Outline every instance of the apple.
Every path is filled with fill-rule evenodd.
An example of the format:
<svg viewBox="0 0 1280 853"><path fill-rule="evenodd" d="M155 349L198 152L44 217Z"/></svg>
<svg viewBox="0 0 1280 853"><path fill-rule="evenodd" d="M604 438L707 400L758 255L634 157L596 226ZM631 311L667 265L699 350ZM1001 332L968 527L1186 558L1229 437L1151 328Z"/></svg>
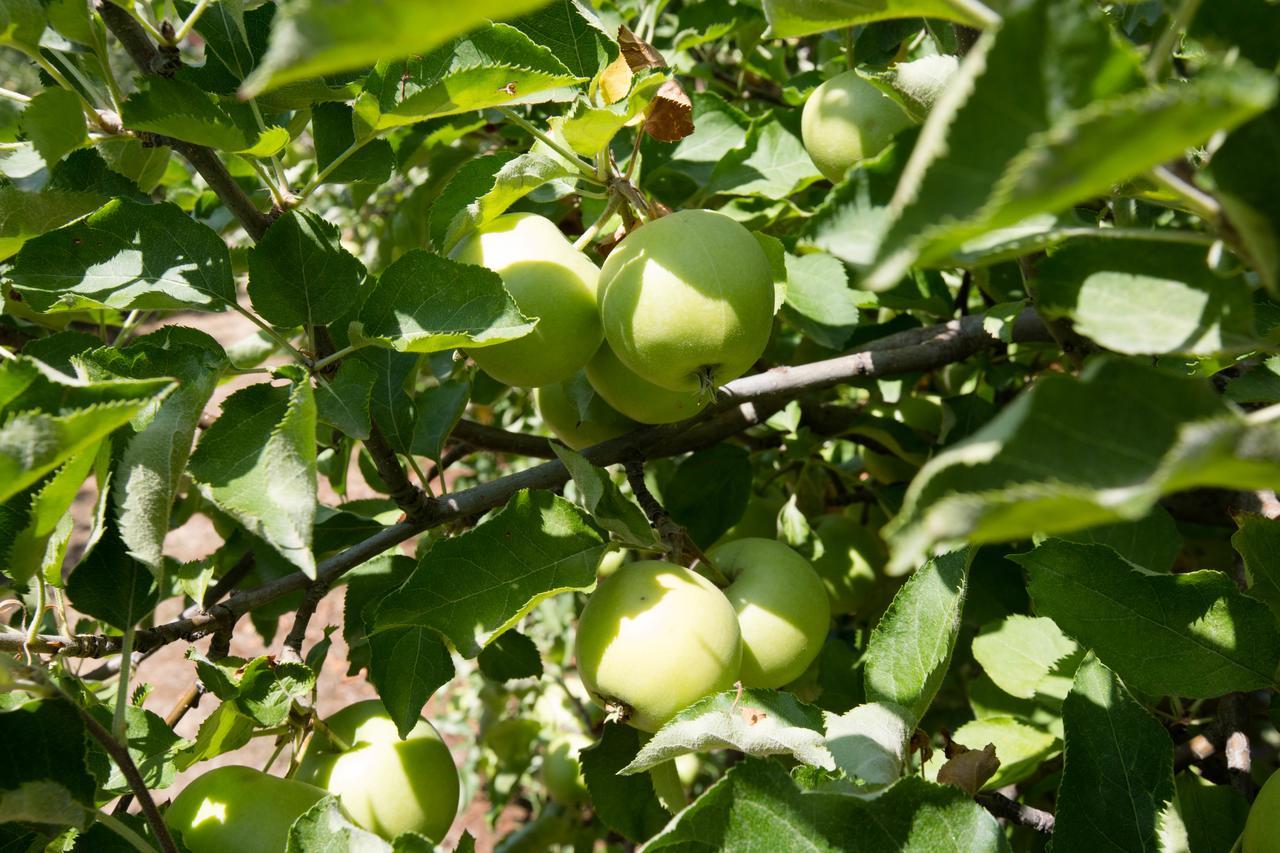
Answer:
<svg viewBox="0 0 1280 853"><path fill-rule="evenodd" d="M840 182L850 167L881 152L892 140L894 136L914 123L912 119L900 105L854 71L850 70L825 81L810 94L804 105L801 122L803 144L814 164L823 175L834 183Z"/></svg>
<svg viewBox="0 0 1280 853"><path fill-rule="evenodd" d="M677 422L691 417L703 409L710 400L709 396L697 391L674 391L647 381L623 364L606 342L599 349L586 368L586 375L595 391L616 410L640 423L649 424L661 424Z"/></svg>
<svg viewBox="0 0 1280 853"><path fill-rule="evenodd" d="M580 751L594 743L591 739L581 734L571 733L555 739L548 744L544 756L541 771L543 782L552 799L567 807L584 803L589 797L579 758Z"/></svg>
<svg viewBox="0 0 1280 853"><path fill-rule="evenodd" d="M638 427L637 423L610 406L586 381L585 375L577 374L568 380L535 388L534 401L545 425L566 445L575 450L590 446L624 434ZM575 384L582 386L590 396L585 415L581 415L575 397Z"/></svg>
<svg viewBox="0 0 1280 853"><path fill-rule="evenodd" d="M778 688L798 678L820 652L825 639L831 616L827 593L817 573L807 560L783 543L773 539L745 538L715 546L707 556L731 583L724 591L737 615L742 637L743 654L739 679L745 687Z"/></svg>
<svg viewBox="0 0 1280 853"><path fill-rule="evenodd" d="M460 262L486 267L498 273L522 313L539 319L533 331L522 338L491 346L468 349L469 356L489 375L505 384L524 387L537 387L568 379L591 358L603 338L596 297L599 270L581 251L576 251L552 221L534 214L520 213L499 216L460 242L451 254Z"/></svg>
<svg viewBox="0 0 1280 853"><path fill-rule="evenodd" d="M1262 787L1250 809L1242 837L1242 853L1274 853L1278 849L1277 842L1280 837L1280 771L1272 774Z"/></svg>
<svg viewBox="0 0 1280 853"><path fill-rule="evenodd" d="M878 579L887 559L886 547L875 531L842 514L828 514L817 519L813 527L824 551L813 563L829 596L832 613L843 614L860 612L870 601L876 590Z"/></svg>
<svg viewBox="0 0 1280 853"><path fill-rule="evenodd" d="M432 725L421 718L404 741L399 738L396 726L379 700L366 700L348 706L325 720L325 728L317 728L303 753L295 778L326 789L337 797L356 824L389 840L404 832L417 832L438 843L449 829L458 809L459 777L450 752ZM326 729L350 749L346 750L326 733Z"/></svg>
<svg viewBox="0 0 1280 853"><path fill-rule="evenodd" d="M631 232L614 248L602 267L600 281L600 310L607 342L622 363L645 380L672 391L705 393L747 372L765 350L771 332L774 309L773 275L767 255L749 230L723 214L704 210L684 210L656 219Z"/></svg>
<svg viewBox="0 0 1280 853"><path fill-rule="evenodd" d="M190 853L279 853L286 848L290 828L294 821L327 795L326 791L301 781L278 778L249 767L239 766L224 766L209 771L191 781L174 799L165 813L165 822Z"/></svg>
<svg viewBox="0 0 1280 853"><path fill-rule="evenodd" d="M580 614L575 650L579 674L593 699L636 728L653 733L678 712L700 699L731 687L737 679L742 658L742 644L737 615L725 595L709 581L686 568L659 561L640 561L626 564L599 584Z"/></svg>
<svg viewBox="0 0 1280 853"><path fill-rule="evenodd" d="M612 575L626 562L626 552L620 549L606 551L601 558L597 568L597 575L599 579L603 579Z"/></svg>

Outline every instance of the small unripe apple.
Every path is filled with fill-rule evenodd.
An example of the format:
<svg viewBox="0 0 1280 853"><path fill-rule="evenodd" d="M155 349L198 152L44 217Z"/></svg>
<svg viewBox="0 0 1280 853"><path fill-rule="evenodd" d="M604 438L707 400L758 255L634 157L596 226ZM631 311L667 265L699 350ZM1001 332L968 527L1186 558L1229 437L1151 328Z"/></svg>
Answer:
<svg viewBox="0 0 1280 853"><path fill-rule="evenodd" d="M486 267L498 273L523 315L539 318L533 332L521 338L496 345L468 349L468 353L485 372L505 384L524 387L542 386L567 379L586 364L603 339L596 297L599 269L581 252L575 249L552 222L536 214L518 213L499 216L465 239L453 250L453 257L460 262Z"/></svg>
<svg viewBox="0 0 1280 853"><path fill-rule="evenodd" d="M176 796L164 815L165 822L190 853L279 853L285 849L292 823L328 793L324 790L297 780L279 778L245 766L224 766L209 771L194 779Z"/></svg>
<svg viewBox="0 0 1280 853"><path fill-rule="evenodd" d="M742 657L741 637L736 612L725 595L705 578L685 568L656 560L628 563L598 585L580 615L575 648L579 673L592 698L640 730L653 732L680 711L704 697L730 688L737 679Z"/></svg>
<svg viewBox="0 0 1280 853"><path fill-rule="evenodd" d="M674 391L648 381L623 365L606 341L586 366L586 374L593 388L613 408L640 423L653 424L671 423L687 419L702 410L710 400L710 396L697 391Z"/></svg>
<svg viewBox="0 0 1280 853"><path fill-rule="evenodd" d="M773 274L767 255L750 231L725 215L707 210L682 210L647 223L625 237L610 254L602 268L600 280L600 307L607 342L622 363L644 379L672 391L703 392L743 375L756 362L768 343L774 310Z"/></svg>
<svg viewBox="0 0 1280 853"><path fill-rule="evenodd" d="M544 423L565 445L575 450L590 446L624 434L639 427L637 423L616 410L591 388L582 374L578 374L568 380L539 387L534 392L535 403ZM581 414L573 394L573 383L580 381L591 396L585 415Z"/></svg>
<svg viewBox="0 0 1280 853"><path fill-rule="evenodd" d="M1272 774L1262 787L1251 807L1242 837L1242 853L1276 853L1280 848L1280 771Z"/></svg>
<svg viewBox="0 0 1280 853"><path fill-rule="evenodd" d="M819 517L814 526L814 531L823 546L823 553L812 563L829 595L832 613L843 614L860 612L876 592L877 581L887 559L886 547L876 532L842 514L830 514Z"/></svg>
<svg viewBox="0 0 1280 853"><path fill-rule="evenodd" d="M558 738L549 743L544 754L541 772L543 782L551 798L565 806L574 806L585 802L589 796L579 758L579 752L594 742L584 735L571 733Z"/></svg>
<svg viewBox="0 0 1280 853"><path fill-rule="evenodd" d="M778 688L798 678L821 651L830 621L830 609L826 591L819 577L807 560L783 543L773 539L747 538L716 546L706 555L732 583L724 592L736 612L742 636L743 654L739 679L745 687Z"/></svg>
<svg viewBox="0 0 1280 853"><path fill-rule="evenodd" d="M912 119L900 105L851 69L819 85L807 99L802 112L801 128L804 147L818 170L833 183L841 182L850 166L875 156L889 145L895 135L913 124Z"/></svg>
<svg viewBox="0 0 1280 853"><path fill-rule="evenodd" d="M324 788L337 797L356 824L389 840L404 832L417 832L438 843L448 831L458 808L459 776L449 751L437 732L426 720L421 718L404 741L399 738L396 727L379 700L368 700L350 705L325 720L325 727L351 749L345 751L322 729L317 729L303 754L295 778Z"/></svg>

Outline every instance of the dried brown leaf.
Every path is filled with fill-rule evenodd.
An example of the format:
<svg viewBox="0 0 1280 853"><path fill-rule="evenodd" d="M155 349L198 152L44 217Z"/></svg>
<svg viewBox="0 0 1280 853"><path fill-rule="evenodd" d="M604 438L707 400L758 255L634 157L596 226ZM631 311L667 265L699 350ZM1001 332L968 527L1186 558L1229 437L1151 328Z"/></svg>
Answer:
<svg viewBox="0 0 1280 853"><path fill-rule="evenodd" d="M958 744L953 744L949 751L950 757L938 771L937 779L938 783L954 785L972 795L976 794L995 773L1000 765L994 744L989 744L981 750L970 750Z"/></svg>
<svg viewBox="0 0 1280 853"><path fill-rule="evenodd" d="M637 72L649 68L666 67L667 63L663 55L651 45L641 39L624 25L619 27L618 41L621 52L632 71Z"/></svg>
<svg viewBox="0 0 1280 853"><path fill-rule="evenodd" d="M676 142L692 133L694 129L691 100L682 87L674 78L665 82L658 90L649 108L644 128L649 135L662 142Z"/></svg>

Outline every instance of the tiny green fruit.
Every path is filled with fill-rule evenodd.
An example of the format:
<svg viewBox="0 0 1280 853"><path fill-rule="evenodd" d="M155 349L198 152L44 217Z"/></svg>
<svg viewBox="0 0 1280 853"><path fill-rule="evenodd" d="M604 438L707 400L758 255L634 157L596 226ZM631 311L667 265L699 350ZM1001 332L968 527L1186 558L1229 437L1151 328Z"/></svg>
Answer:
<svg viewBox="0 0 1280 853"><path fill-rule="evenodd" d="M913 124L912 119L896 102L854 71L850 70L834 77L818 86L807 99L802 112L801 127L803 144L814 164L822 174L834 183L841 181L850 167L883 151L897 134Z"/></svg>
<svg viewBox="0 0 1280 853"><path fill-rule="evenodd" d="M786 545L774 539L748 538L725 543L712 549L708 557L732 583L724 592L736 612L742 636L743 652L740 680L745 687L778 688L798 678L821 651L830 621L830 610L827 593L818 575L808 561Z"/></svg>
<svg viewBox="0 0 1280 853"><path fill-rule="evenodd" d="M1250 809L1242 837L1242 853L1277 853L1280 849L1280 772L1275 772L1263 785Z"/></svg>
<svg viewBox="0 0 1280 853"><path fill-rule="evenodd" d="M462 241L453 251L453 257L460 262L486 267L498 273L522 313L539 319L533 331L524 337L497 345L468 349L468 353L485 372L507 385L535 387L565 380L585 365L603 340L596 297L599 270L581 251L575 250L553 222L535 214L519 213L499 216Z"/></svg>
<svg viewBox="0 0 1280 853"><path fill-rule="evenodd" d="M726 596L705 578L685 568L660 561L641 561L627 564L599 584L580 614L575 650L579 672L593 699L642 731L654 732L680 711L703 697L729 689L737 679L742 658L741 634L736 613Z"/></svg>
<svg viewBox="0 0 1280 853"><path fill-rule="evenodd" d="M345 750L322 729L316 731L301 758L296 778L324 788L334 795L358 825L389 840L405 832L417 832L437 843L445 836L457 812L459 795L459 776L449 751L436 730L421 718L404 741L399 738L396 727L379 700L367 700L350 705L325 720L325 728L351 749Z"/></svg>
<svg viewBox="0 0 1280 853"><path fill-rule="evenodd" d="M595 391L614 409L640 423L651 424L673 423L692 417L707 405L709 397L699 391L674 391L648 381L624 365L606 342L599 349L586 368L586 375Z"/></svg>
<svg viewBox="0 0 1280 853"><path fill-rule="evenodd" d="M585 374L579 373L567 380L534 389L534 401L545 425L567 446L576 450L611 439L638 428L638 424L609 405L588 383ZM579 394L585 394L588 401L585 414L580 413L577 401Z"/></svg>
<svg viewBox="0 0 1280 853"><path fill-rule="evenodd" d="M326 791L298 780L279 778L245 766L226 766L213 769L192 780L174 799L165 813L165 822L190 853L280 853L287 845L290 827L297 818L326 796Z"/></svg>
<svg viewBox="0 0 1280 853"><path fill-rule="evenodd" d="M773 275L767 255L750 231L723 214L704 210L683 210L649 222L626 236L612 251L602 268L600 282L600 306L606 340L620 361L643 379L672 391L704 393L747 372L764 351L771 331L774 308Z"/></svg>
<svg viewBox="0 0 1280 853"><path fill-rule="evenodd" d="M847 614L859 612L868 604L875 593L878 579L887 559L886 549L876 532L842 514L829 514L819 518L814 525L814 531L822 545L822 554L812 563L829 595L832 613Z"/></svg>
<svg viewBox="0 0 1280 853"><path fill-rule="evenodd" d="M543 783L552 799L566 806L573 806L585 803L589 796L579 758L580 751L594 743L590 738L579 734L567 734L549 743L544 754L541 772Z"/></svg>

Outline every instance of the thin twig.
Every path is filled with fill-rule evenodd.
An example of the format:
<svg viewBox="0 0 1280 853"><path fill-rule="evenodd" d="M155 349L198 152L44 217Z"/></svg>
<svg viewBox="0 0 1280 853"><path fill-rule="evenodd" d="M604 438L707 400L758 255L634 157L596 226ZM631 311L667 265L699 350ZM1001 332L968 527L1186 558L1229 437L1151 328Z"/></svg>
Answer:
<svg viewBox="0 0 1280 853"><path fill-rule="evenodd" d="M298 662L303 661L302 648L308 626L320 602L329 590L329 584L318 581L307 587L303 600L296 612L294 624L284 641L282 653L280 657L281 661Z"/></svg>
<svg viewBox="0 0 1280 853"><path fill-rule="evenodd" d="M981 792L975 795L975 800L994 816L1004 819L1046 834L1052 834L1055 824L1055 817L1052 813L1020 803L996 792Z"/></svg>

